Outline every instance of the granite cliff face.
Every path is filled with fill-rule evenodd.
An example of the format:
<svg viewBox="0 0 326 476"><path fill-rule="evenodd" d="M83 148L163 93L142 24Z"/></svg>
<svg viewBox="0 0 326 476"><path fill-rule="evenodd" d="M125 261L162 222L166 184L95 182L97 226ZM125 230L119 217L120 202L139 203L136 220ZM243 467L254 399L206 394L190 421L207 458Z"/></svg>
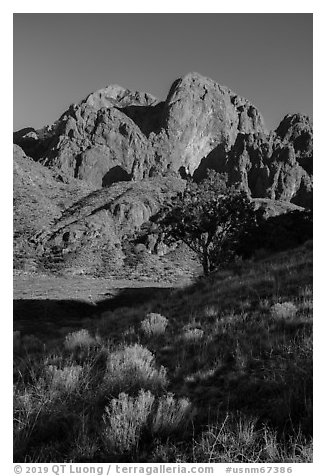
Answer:
<svg viewBox="0 0 326 476"><path fill-rule="evenodd" d="M312 193L313 189L312 172L313 149L312 144L312 126L307 116L297 115L285 117L276 131L269 134L259 133L239 134L232 148L223 161L218 162L212 151L210 159L213 167L222 172L227 172L232 182L239 182L246 191L254 198L269 198L275 200L287 201L308 208L312 208Z"/></svg>
<svg viewBox="0 0 326 476"><path fill-rule="evenodd" d="M215 82L196 73L191 73L173 83L164 102L147 93L134 92L115 85L101 89L91 94L79 103L71 105L55 123L40 130L29 128L14 133L14 168L15 232L17 251L32 243L37 247L39 256L58 254L69 264L86 269L114 269L127 257L122 248L123 241L158 211L162 203L184 187L183 178L191 176L198 181L205 177L208 168L227 173L232 183L237 183L261 206L265 207L268 216L286 212L301 207L312 208L312 124L308 117L298 114L285 116L276 130L267 132L261 114L250 102Z"/></svg>
<svg viewBox="0 0 326 476"><path fill-rule="evenodd" d="M223 152L229 151L239 133L260 132L265 131L263 120L257 109L246 100L236 95L226 88L209 79L194 73L174 82L167 97L162 114L162 127L159 133L151 137L157 159L163 169L168 167L192 176L199 166L202 159L218 146Z"/></svg>
<svg viewBox="0 0 326 476"><path fill-rule="evenodd" d="M72 106L50 127L37 131L30 128L15 133L14 141L24 149L26 153L45 165L55 167L74 177L87 181L99 187L121 180L137 180L163 173L169 169L191 174L197 169L202 159L218 146L228 151L234 143L239 133L253 133L265 131L262 117L255 107L226 88L219 85L215 82L196 73L192 73L174 82L166 99L163 103L147 93L133 93L118 86L110 86L91 94L78 104Z"/></svg>
<svg viewBox="0 0 326 476"><path fill-rule="evenodd" d="M148 93L133 92L116 85L106 87L91 94L79 103L71 106L52 126L38 131L28 128L14 134L14 142L22 147L26 153L44 165L62 172L67 175L87 182L98 189L122 181L135 181L164 174L169 171L175 171L183 177L193 176L198 180L205 176L207 168L227 172L234 183L239 181L251 196L284 200L310 207L312 191L312 125L308 118L298 114L285 116L275 132L267 133L262 116L250 102L215 82L196 73L191 73L173 82L165 101L160 101Z"/></svg>

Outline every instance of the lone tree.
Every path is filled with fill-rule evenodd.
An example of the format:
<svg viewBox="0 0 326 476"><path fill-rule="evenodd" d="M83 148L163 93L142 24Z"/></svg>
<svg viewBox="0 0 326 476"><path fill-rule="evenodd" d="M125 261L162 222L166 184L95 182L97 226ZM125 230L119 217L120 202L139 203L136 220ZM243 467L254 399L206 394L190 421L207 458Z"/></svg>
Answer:
<svg viewBox="0 0 326 476"><path fill-rule="evenodd" d="M236 247L239 241L256 223L256 216L253 206L245 192L237 189L235 186L227 187L227 174L220 174L209 170L207 178L198 184L188 181L185 191L181 193L158 213L154 219L161 229L164 235L164 240L168 243L179 241L183 242L198 255L205 275L234 258Z"/></svg>

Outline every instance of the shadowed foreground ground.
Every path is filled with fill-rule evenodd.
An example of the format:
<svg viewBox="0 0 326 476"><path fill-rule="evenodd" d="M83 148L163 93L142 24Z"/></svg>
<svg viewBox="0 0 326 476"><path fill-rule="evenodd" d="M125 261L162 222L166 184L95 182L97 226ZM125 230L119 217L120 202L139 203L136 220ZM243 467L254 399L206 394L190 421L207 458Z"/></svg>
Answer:
<svg viewBox="0 0 326 476"><path fill-rule="evenodd" d="M92 328L92 323L107 311L113 311L118 308L129 308L142 305L153 300L164 300L173 290L170 283L153 284L146 282L119 280L113 280L78 277L61 277L23 274L14 276L14 300L13 304L14 330L18 330L23 333L32 334L42 337L57 337L70 331L85 327ZM181 287L185 285L186 281L182 279L176 286Z"/></svg>
<svg viewBox="0 0 326 476"><path fill-rule="evenodd" d="M15 409L14 414L14 461L19 462L99 462L103 461L146 462L312 462L312 249L304 246L293 250L273 255L261 260L245 262L192 283L180 283L176 289L168 283L156 284L83 278L67 278L23 275L15 277L14 329L22 331L22 344L14 356Z"/></svg>

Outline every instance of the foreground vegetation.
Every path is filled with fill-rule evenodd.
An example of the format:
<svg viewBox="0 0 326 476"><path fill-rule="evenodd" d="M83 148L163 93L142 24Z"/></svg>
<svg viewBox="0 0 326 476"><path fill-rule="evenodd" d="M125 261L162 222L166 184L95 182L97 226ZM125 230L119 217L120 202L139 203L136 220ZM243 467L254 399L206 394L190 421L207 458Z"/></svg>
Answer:
<svg viewBox="0 0 326 476"><path fill-rule="evenodd" d="M246 261L215 273L189 287L172 291L168 299L156 299L138 306L123 307L103 313L89 328L70 333L56 343L40 341L34 336L26 336L17 345L14 362L14 460L18 462L99 462L103 461L142 462L312 462L312 257L311 242L302 247L258 260Z"/></svg>

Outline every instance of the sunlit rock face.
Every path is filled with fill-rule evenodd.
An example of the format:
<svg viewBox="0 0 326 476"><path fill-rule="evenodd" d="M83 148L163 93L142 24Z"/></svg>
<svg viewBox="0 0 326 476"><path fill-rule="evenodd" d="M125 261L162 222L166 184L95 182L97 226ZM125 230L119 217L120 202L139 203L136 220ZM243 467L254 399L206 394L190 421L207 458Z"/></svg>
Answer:
<svg viewBox="0 0 326 476"><path fill-rule="evenodd" d="M191 73L173 82L165 102L145 92L134 92L116 85L111 85L90 94L79 103L72 105L52 126L37 130L27 128L14 134L14 142L22 147L27 154L43 164L69 176L86 182L96 188L108 187L117 182L140 180L176 172L183 177L192 176L197 180L202 180L208 168L228 173L232 182L238 182L251 196L289 201L304 206L310 206L312 198L312 125L308 117L298 114L285 116L275 132L267 133L261 113L248 101L212 80L197 73Z"/></svg>
<svg viewBox="0 0 326 476"><path fill-rule="evenodd" d="M175 170L182 169L185 173L193 175L204 157L217 147L222 147L224 151L228 151L235 141L238 133L260 132L265 130L263 120L257 109L244 99L237 96L228 89L219 85L215 82L196 73L192 73L174 82L167 97L162 114L162 130L153 138L153 142L157 157L162 161L162 168L168 165Z"/></svg>

